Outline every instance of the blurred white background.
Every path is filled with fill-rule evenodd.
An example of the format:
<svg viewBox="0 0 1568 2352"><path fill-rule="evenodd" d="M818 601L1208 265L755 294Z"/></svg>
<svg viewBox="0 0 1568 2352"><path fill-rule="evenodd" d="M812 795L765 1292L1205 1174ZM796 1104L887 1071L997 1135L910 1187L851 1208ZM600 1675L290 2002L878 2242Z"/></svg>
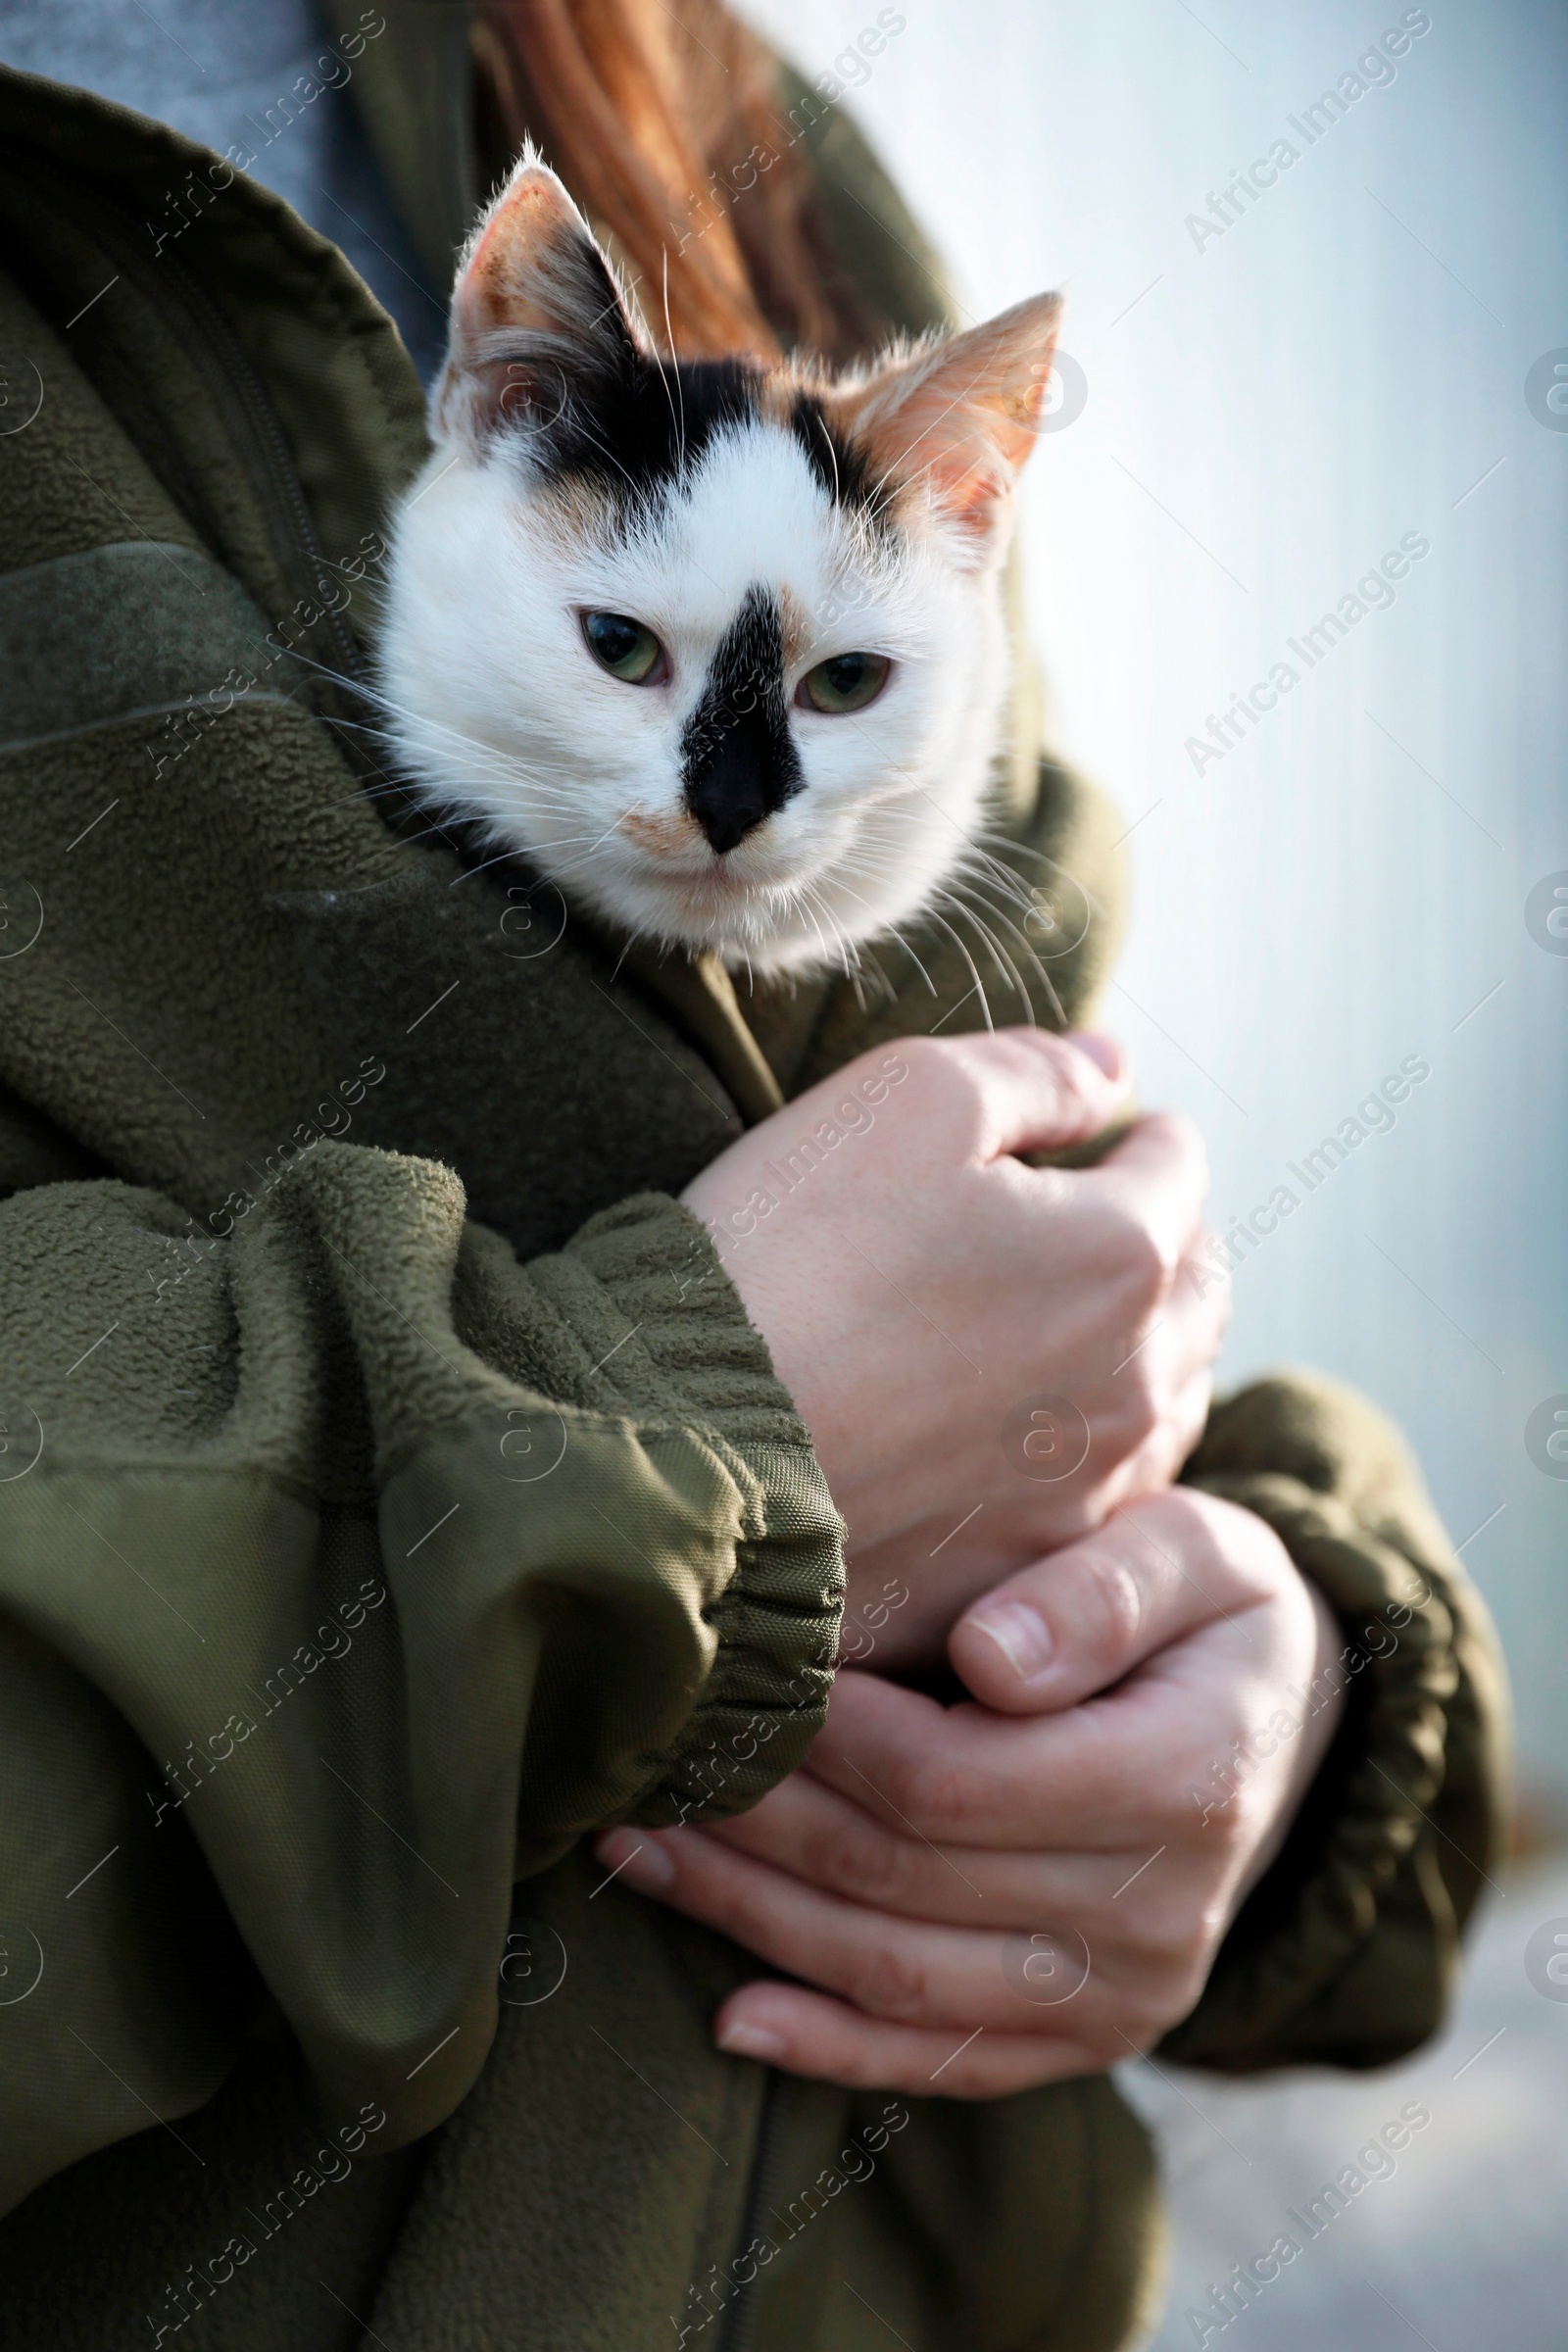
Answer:
<svg viewBox="0 0 1568 2352"><path fill-rule="evenodd" d="M1500 1623L1519 1697L1523 1777L1539 1831L1568 1827L1568 1487L1526 1451L1531 1413L1568 1389L1567 956L1526 927L1528 894L1568 865L1564 544L1568 437L1525 381L1538 360L1568 351L1568 13L1557 5L1353 7L1339 0L1106 0L1090 10L1052 0L900 0L906 23L846 100L902 185L975 319L1047 285L1066 290L1064 344L1087 378L1086 408L1032 460L1025 519L1034 637L1049 677L1057 746L1108 787L1132 827L1133 931L1104 1015L1135 1051L1144 1102L1186 1107L1209 1137L1221 1226L1289 1183L1302 1204L1239 1266L1227 1380L1284 1361L1314 1363L1370 1391L1412 1435L1443 1513ZM1515 2352L1568 2344L1568 2251L1562 2243L1568 2004L1542 1998L1523 1973L1529 1935L1568 1903L1568 1878L1550 1862L1498 1898L1455 2041L1419 2062L1438 2128L1237 2328L1263 2345L1470 2345L1480 2325ZM1188 2293L1267 2243L1265 2224L1412 2093L1382 2079L1237 2088L1153 2083L1178 2208L1177 2293L1160 2346L1196 2343ZM813 80L878 14L867 0L751 0L751 15ZM1391 1133L1373 1134L1311 1195L1288 1171L1408 1055L1431 1063ZM1432 552L1311 670L1286 648L1411 532ZM1430 15L1430 29L1313 144L1292 125L1388 29ZM1302 679L1238 747L1197 770L1185 743L1284 659ZM1224 233L1197 240L1186 220L1283 136L1301 155Z"/></svg>

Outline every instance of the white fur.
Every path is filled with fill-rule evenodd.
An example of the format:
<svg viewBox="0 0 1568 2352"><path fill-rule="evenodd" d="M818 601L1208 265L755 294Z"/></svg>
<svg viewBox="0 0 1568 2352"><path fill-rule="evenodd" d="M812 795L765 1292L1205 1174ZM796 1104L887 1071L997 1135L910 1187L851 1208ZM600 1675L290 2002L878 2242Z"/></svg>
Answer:
<svg viewBox="0 0 1568 2352"><path fill-rule="evenodd" d="M395 752L427 804L482 821L496 850L511 849L574 898L627 930L774 971L816 966L912 916L951 874L979 822L1007 683L1006 637L999 602L1000 552L980 565L935 520L878 539L827 498L794 437L770 422L717 436L691 476L633 536L562 528L562 509L532 477L517 435L446 435L399 510L393 531L380 675ZM809 616L809 640L787 670L784 690L806 786L721 858L683 809L680 740L718 643L758 582ZM668 683L632 687L601 669L583 641L579 615L587 608L630 614L656 632L671 658ZM794 705L797 681L819 661L857 649L891 656L894 667L880 697L860 712L828 716Z"/></svg>

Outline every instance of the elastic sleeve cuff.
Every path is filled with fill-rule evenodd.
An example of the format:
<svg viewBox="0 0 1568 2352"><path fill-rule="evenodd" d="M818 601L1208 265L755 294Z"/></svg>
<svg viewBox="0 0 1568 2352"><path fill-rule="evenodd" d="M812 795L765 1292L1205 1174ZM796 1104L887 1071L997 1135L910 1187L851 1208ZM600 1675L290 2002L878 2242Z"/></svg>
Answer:
<svg viewBox="0 0 1568 2352"><path fill-rule="evenodd" d="M647 1440L677 1425L707 1443L732 1476L743 1500L733 1575L703 1614L718 1640L707 1679L678 1740L662 1756L624 1817L649 1826L724 1817L752 1805L803 1759L824 1719L832 1683L844 1591L843 1528L813 1455L809 1437L700 1220L666 1196L639 1196L593 1218L555 1260L536 1260L529 1271L598 1357L601 1343L613 1350L595 1375L595 1391L608 1387Z"/></svg>

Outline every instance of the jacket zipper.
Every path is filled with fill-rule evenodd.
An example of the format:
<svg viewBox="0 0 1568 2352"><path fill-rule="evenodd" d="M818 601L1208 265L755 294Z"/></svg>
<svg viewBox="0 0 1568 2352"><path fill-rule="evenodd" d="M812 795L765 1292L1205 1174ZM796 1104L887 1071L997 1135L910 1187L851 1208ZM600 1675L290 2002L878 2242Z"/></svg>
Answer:
<svg viewBox="0 0 1568 2352"><path fill-rule="evenodd" d="M295 551L304 557L313 588L321 589L326 565L315 525L283 430L268 392L235 332L189 270L176 258L169 265L185 307L193 314L244 402L267 471L292 525L290 534ZM329 609L322 614L346 678L357 683L364 664L358 647L339 611Z"/></svg>
<svg viewBox="0 0 1568 2352"><path fill-rule="evenodd" d="M739 2246L732 2260L737 2262L760 2230L760 2221L775 2193L775 2175L782 2132L785 2078L769 2068L763 2095L762 2113L752 2166ZM761 2295L756 2290L761 2278L760 2269L754 2279L740 2286L726 2312L714 2352L752 2352L760 2319Z"/></svg>

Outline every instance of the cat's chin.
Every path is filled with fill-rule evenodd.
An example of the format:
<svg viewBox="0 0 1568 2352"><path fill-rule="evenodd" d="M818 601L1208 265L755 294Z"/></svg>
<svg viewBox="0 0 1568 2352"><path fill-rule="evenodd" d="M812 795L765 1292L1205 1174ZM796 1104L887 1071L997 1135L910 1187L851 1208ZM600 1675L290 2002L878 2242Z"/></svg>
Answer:
<svg viewBox="0 0 1568 2352"><path fill-rule="evenodd" d="M821 883L805 876L762 880L725 859L714 859L706 868L671 871L667 865L590 875L580 867L561 880L564 888L620 928L695 954L713 953L727 964L760 973L794 971L840 960L842 948L853 955L855 944L842 917L824 905Z"/></svg>
<svg viewBox="0 0 1568 2352"><path fill-rule="evenodd" d="M786 885L767 887L717 859L706 870L678 873L663 871L618 876L592 891L606 911L625 927L696 953L714 952L726 960L749 961L760 970L788 959L802 916L799 903Z"/></svg>

